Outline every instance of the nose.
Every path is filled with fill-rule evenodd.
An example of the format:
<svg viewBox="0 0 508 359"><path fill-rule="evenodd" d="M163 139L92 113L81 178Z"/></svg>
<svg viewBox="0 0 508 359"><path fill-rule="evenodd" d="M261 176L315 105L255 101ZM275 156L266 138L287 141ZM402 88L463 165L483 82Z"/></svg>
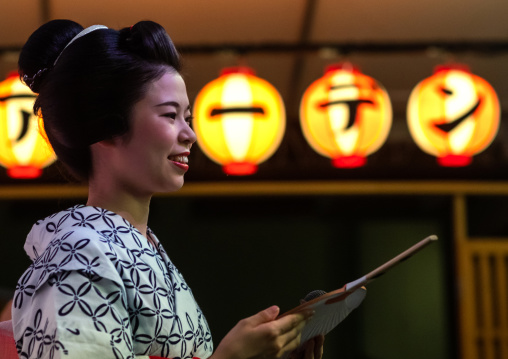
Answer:
<svg viewBox="0 0 508 359"><path fill-rule="evenodd" d="M196 142L196 135L195 133L190 126L186 123L185 125L179 133L179 137L178 138L179 142L189 144L191 145Z"/></svg>

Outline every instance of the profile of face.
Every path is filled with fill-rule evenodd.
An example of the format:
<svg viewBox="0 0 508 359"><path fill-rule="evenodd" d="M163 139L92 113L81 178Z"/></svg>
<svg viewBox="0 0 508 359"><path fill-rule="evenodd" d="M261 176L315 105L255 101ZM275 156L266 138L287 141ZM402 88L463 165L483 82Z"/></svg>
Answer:
<svg viewBox="0 0 508 359"><path fill-rule="evenodd" d="M191 116L191 110L184 81L178 73L173 71L168 71L160 78L149 85L143 98L133 106L130 121L130 128L129 132L115 140L116 152L111 168L116 177L117 183L133 193L141 195L150 195L157 192L172 192L181 188L184 181L184 175L189 168L188 158L192 144L196 141L196 136L190 126Z"/></svg>

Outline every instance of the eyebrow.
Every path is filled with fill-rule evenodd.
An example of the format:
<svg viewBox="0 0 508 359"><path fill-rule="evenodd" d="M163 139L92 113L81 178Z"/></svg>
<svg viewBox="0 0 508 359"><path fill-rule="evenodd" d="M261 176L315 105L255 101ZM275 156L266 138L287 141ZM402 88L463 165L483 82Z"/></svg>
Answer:
<svg viewBox="0 0 508 359"><path fill-rule="evenodd" d="M154 107L171 106L178 108L180 108L180 104L178 102L172 101L168 101L155 105ZM190 110L191 108L190 103L185 110Z"/></svg>

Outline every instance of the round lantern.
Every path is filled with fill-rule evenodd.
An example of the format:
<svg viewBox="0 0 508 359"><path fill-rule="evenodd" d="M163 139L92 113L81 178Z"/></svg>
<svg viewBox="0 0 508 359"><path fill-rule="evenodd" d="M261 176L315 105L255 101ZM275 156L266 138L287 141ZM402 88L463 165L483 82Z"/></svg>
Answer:
<svg viewBox="0 0 508 359"><path fill-rule="evenodd" d="M437 66L434 74L419 83L412 91L408 102L407 115L408 124L411 135L416 143L423 151L436 157L439 165L455 167L471 164L472 156L482 151L488 147L497 134L500 120L500 108L498 99L494 90L491 85L481 78L471 73L466 66L459 65Z"/></svg>
<svg viewBox="0 0 508 359"><path fill-rule="evenodd" d="M283 101L276 89L266 81L255 76L252 69L244 67L236 67L223 70L220 77L207 84L199 93L195 101L193 127L196 133L199 146L208 157L217 163L222 165L225 173L235 175L248 175L256 172L257 165L269 158L276 150L280 144L285 130L285 113Z"/></svg>
<svg viewBox="0 0 508 359"><path fill-rule="evenodd" d="M385 141L391 128L392 118L392 109L389 97L382 85L372 78L363 74L355 67L349 64L337 64L327 67L324 76L312 83L306 90L302 98L300 106L300 121L303 133L307 141L314 150L323 156L331 158L333 166L341 168L352 168L362 166L367 162L366 157L380 148Z"/></svg>
<svg viewBox="0 0 508 359"><path fill-rule="evenodd" d="M55 156L41 132L42 128L39 127L38 118L33 113L33 107L35 96L20 80L17 73L11 73L6 80L0 83L0 165L7 167L7 173L10 177L17 178L36 178L42 174L42 169L54 162Z"/></svg>

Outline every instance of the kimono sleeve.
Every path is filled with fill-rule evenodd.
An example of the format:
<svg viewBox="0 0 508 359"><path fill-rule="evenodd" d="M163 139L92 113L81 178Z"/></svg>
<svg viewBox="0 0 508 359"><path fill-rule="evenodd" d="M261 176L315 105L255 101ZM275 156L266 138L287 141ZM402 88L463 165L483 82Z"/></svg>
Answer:
<svg viewBox="0 0 508 359"><path fill-rule="evenodd" d="M81 234L67 237L58 247L49 248L50 252L40 257L23 276L18 284L13 305L13 324L17 348L21 358L46 358L50 359L65 358L87 359L96 358L133 358L132 335L123 283L112 261L113 254L103 247L99 241L95 241Z"/></svg>

